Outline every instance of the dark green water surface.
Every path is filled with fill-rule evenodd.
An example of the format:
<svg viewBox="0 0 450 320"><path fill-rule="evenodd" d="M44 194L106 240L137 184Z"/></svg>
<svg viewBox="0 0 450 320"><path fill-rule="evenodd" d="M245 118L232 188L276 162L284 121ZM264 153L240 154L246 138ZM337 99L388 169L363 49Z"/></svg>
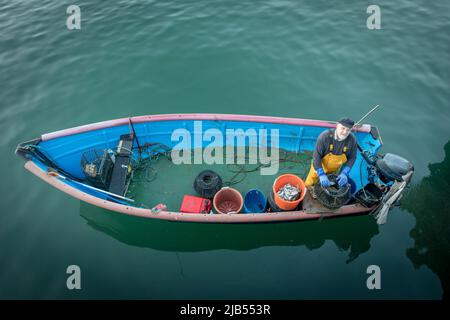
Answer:
<svg viewBox="0 0 450 320"><path fill-rule="evenodd" d="M285 299L440 299L449 294L450 210L450 146L450 5L448 1L376 1L381 9L381 30L368 30L366 24L368 3L359 1L106 1L82 0L75 3L81 7L81 30L66 30L67 1L11 1L0 3L0 191L2 206L0 217L0 298L70 299L75 298L221 299L262 298ZM416 169L410 193L404 197L401 207L392 210L385 225L379 227L371 216L361 216L336 220L255 225L209 225L156 221L124 216L85 204L51 187L23 169L23 162L13 154L16 144L48 132L99 121L144 114L205 112L247 114L334 120L346 115L357 119L376 103L382 106L367 122L379 127L384 144L381 151L399 154L414 163ZM69 291L66 286L66 267L73 264L81 267L82 289ZM367 290L367 266L376 264L381 268L381 290ZM158 172L171 180L176 191L178 177L165 172Z"/></svg>

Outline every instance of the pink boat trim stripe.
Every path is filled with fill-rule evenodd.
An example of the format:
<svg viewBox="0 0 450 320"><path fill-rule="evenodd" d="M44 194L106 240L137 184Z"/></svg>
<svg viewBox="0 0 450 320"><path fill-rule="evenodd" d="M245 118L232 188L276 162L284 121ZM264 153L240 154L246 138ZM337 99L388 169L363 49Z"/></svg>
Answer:
<svg viewBox="0 0 450 320"><path fill-rule="evenodd" d="M212 120L218 121L222 120L231 121L260 122L265 123L284 124L306 126L328 127L332 128L336 126L336 122L328 121L294 118L274 117L268 116L246 115L224 114L209 114L200 113L196 114L171 114L153 115L139 116L128 118L124 118L89 124L44 134L40 138L44 141L49 140L65 136L122 125L127 125L130 118L133 123L138 123L158 121L183 120ZM360 127L355 129L355 131L369 133L371 130L371 125L365 124Z"/></svg>

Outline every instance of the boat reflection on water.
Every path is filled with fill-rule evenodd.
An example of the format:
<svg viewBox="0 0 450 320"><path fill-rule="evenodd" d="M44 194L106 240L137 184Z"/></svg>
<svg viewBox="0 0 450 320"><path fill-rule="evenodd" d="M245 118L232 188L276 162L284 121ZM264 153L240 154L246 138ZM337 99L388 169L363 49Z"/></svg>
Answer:
<svg viewBox="0 0 450 320"><path fill-rule="evenodd" d="M414 247L407 250L406 254L413 263L416 268L426 264L440 279L443 290L443 298L448 300L450 291L450 178L450 141L444 146L445 156L443 161L439 163L429 164L430 175L424 178L416 185L414 185L404 197L401 206L413 214L416 219L416 226L411 230L410 235L415 241Z"/></svg>
<svg viewBox="0 0 450 320"><path fill-rule="evenodd" d="M90 226L109 235L122 242L133 246L144 247L165 251L182 252L193 252L219 249L246 250L267 246L305 246L310 250L318 249L328 240L333 241L341 251L348 251L348 264L361 254L369 250L371 238L379 232L375 219L367 215L319 221L259 224L206 224L174 222L128 216L106 210L81 202L80 215L85 218Z"/></svg>

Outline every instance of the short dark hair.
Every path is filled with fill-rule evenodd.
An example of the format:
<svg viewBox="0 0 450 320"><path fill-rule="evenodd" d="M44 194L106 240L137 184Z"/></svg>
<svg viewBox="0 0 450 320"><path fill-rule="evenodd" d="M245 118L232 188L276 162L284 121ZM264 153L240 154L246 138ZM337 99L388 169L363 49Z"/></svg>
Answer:
<svg viewBox="0 0 450 320"><path fill-rule="evenodd" d="M338 123L339 123L344 126L350 129L352 129L354 125L355 122L352 119L348 118L343 118L338 121Z"/></svg>

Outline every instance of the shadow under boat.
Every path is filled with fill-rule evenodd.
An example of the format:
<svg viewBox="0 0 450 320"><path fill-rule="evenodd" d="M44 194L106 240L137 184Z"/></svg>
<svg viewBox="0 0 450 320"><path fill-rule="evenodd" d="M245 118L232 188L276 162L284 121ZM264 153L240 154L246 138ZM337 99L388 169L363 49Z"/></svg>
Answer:
<svg viewBox="0 0 450 320"><path fill-rule="evenodd" d="M401 202L401 206L413 214L416 219L416 225L410 232L411 237L415 240L414 247L407 249L406 254L416 268L426 264L440 279L443 290L443 299L448 299L450 295L450 184L450 141L448 141L444 147L445 157L442 162L427 165L431 174L424 178L417 184L411 187L408 193L406 193Z"/></svg>
<svg viewBox="0 0 450 320"><path fill-rule="evenodd" d="M241 250L247 250L267 246L304 246L311 250L318 249L328 240L333 241L340 250L348 251L348 263L354 260L361 254L369 250L371 238L380 232L374 218L367 215L325 220L282 223L254 224L203 224L180 222L173 222L129 216L109 211L81 202L80 207L80 215L87 220L88 224L94 229L105 233L123 243L134 246L150 248L163 251L184 252L194 252L220 249Z"/></svg>

